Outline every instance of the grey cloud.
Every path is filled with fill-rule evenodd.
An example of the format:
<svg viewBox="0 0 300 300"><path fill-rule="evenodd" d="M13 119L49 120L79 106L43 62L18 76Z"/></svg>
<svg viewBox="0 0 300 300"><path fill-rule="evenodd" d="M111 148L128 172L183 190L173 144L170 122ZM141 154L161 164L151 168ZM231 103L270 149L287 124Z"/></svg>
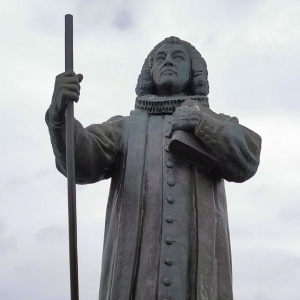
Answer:
<svg viewBox="0 0 300 300"><path fill-rule="evenodd" d="M212 32L207 34L206 35L204 41L204 45L205 47L209 47L213 46L216 40L217 36L217 35L214 31L214 33ZM201 49L199 49L198 50L201 54Z"/></svg>
<svg viewBox="0 0 300 300"><path fill-rule="evenodd" d="M0 286L0 299L7 300L13 300L13 299L10 295L9 291L7 291L7 289Z"/></svg>
<svg viewBox="0 0 300 300"><path fill-rule="evenodd" d="M30 12L32 18L27 21L27 24L32 30L54 35L61 33L64 27L64 14L68 13L74 15L74 29L77 34L83 33L87 35L87 29L89 32L94 31L98 31L104 28L107 30L108 27L116 26L120 29L126 29L132 24L132 17L128 10L120 7L125 5L129 6L125 3L121 4L113 1L100 1L91 0L87 1L77 0L70 5L65 2L55 0L48 5L43 4L39 1L31 1Z"/></svg>
<svg viewBox="0 0 300 300"><path fill-rule="evenodd" d="M4 187L3 185L4 190L14 190L19 189L25 186L27 186L28 182L28 179L22 176L16 176L8 178L4 183Z"/></svg>
<svg viewBox="0 0 300 300"><path fill-rule="evenodd" d="M273 299L271 298L264 293L259 292L254 295L254 300L269 300Z"/></svg>
<svg viewBox="0 0 300 300"><path fill-rule="evenodd" d="M261 110L269 108L274 109L294 110L296 108L300 109L300 103L296 95L300 95L300 88L296 78L299 78L299 66L291 61L296 60L296 52L294 58L288 61L283 57L279 50L274 49L274 52L271 56L268 52L264 55L258 54L245 54L241 57L231 60L231 63L223 73L224 74L222 87L225 94L231 96L226 98L226 103L242 110L246 108L250 111ZM241 94L244 94L243 99L239 98ZM289 74L284 70L289 70Z"/></svg>
<svg viewBox="0 0 300 300"><path fill-rule="evenodd" d="M128 11L124 9L120 9L116 14L113 24L117 27L122 30L126 30L126 29L130 28L130 27L132 23L132 16Z"/></svg>
<svg viewBox="0 0 300 300"><path fill-rule="evenodd" d="M255 238L254 237L254 236L249 229L246 228L241 226L232 226L231 228L230 226L230 231L231 239L238 240L247 239L247 240Z"/></svg>
<svg viewBox="0 0 300 300"><path fill-rule="evenodd" d="M19 265L14 267L14 271L18 272L16 273L28 274L28 272L30 272L32 268L33 267L29 264L25 264L23 263Z"/></svg>
<svg viewBox="0 0 300 300"><path fill-rule="evenodd" d="M278 218L285 221L296 222L300 225L300 200L299 203L285 207L282 208L278 215Z"/></svg>
<svg viewBox="0 0 300 300"><path fill-rule="evenodd" d="M244 295L247 290L249 298L244 298L251 300L258 300L258 295L263 295L268 299L277 300L281 299L290 300L296 300L295 296L297 288L295 284L295 279L300 277L300 257L291 252L273 248L261 245L248 243L246 244L240 244L238 248L236 244L233 244L233 271L236 295Z"/></svg>
<svg viewBox="0 0 300 300"><path fill-rule="evenodd" d="M53 167L52 169L48 168L46 169L42 169L38 170L33 174L33 178L36 179L40 180L42 178L49 178L53 173Z"/></svg>
<svg viewBox="0 0 300 300"><path fill-rule="evenodd" d="M5 231L6 231L6 227L3 221L0 219L0 236L4 235Z"/></svg>
<svg viewBox="0 0 300 300"><path fill-rule="evenodd" d="M61 242L61 241L65 242L67 239L67 228L64 227L56 224L52 224L54 225L50 225L38 231L35 236L38 243L44 243Z"/></svg>
<svg viewBox="0 0 300 300"><path fill-rule="evenodd" d="M2 255L17 249L17 239L14 237L0 237L0 255Z"/></svg>
<svg viewBox="0 0 300 300"><path fill-rule="evenodd" d="M5 223L0 219L0 255L4 255L4 254L8 253L17 249L17 238L14 236L9 236L6 234L7 232L8 225Z"/></svg>
<svg viewBox="0 0 300 300"><path fill-rule="evenodd" d="M231 21L245 21L245 18L250 18L259 10L262 5L264 5L264 1L256 0L249 1L245 0L226 0L228 1L223 1L220 3L222 7Z"/></svg>

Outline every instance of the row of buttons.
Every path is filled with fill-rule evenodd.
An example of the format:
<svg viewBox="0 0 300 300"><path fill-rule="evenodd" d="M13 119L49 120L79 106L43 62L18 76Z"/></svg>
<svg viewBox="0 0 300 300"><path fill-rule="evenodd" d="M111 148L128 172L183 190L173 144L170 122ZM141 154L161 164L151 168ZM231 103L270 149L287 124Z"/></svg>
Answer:
<svg viewBox="0 0 300 300"><path fill-rule="evenodd" d="M166 300L185 299L189 287L188 284L190 275L189 272L189 251L195 246L191 244L190 235L190 224L189 219L190 207L187 203L189 196L193 194L192 177L192 173L188 164L175 158L170 151L169 144L171 136L169 133L170 127L169 122L172 116L166 116L165 119L163 135L163 179L162 236L160 270L160 283L158 289L158 300ZM213 143L212 138L207 143ZM206 141L205 134L202 138ZM181 254L186 252L186 256Z"/></svg>
<svg viewBox="0 0 300 300"><path fill-rule="evenodd" d="M206 136L203 130L201 130L200 129L199 134L202 138L203 136L205 140L208 141L211 139L209 135L206 134ZM216 144L217 144L216 140L212 139L211 142L211 143L215 145Z"/></svg>
<svg viewBox="0 0 300 300"><path fill-rule="evenodd" d="M167 184L171 187L172 187L176 184L175 179L173 176L170 176L167 180ZM169 169L173 168L175 164L174 163L172 160L168 160L166 164L166 165ZM170 286L171 284L171 280L168 278L164 278L163 280L163 284L166 286ZM171 215L168 215L166 218L166 222L170 224L173 223L174 219ZM168 245L172 245L174 241L169 237L168 236L165 240L166 244ZM167 201L169 204L173 204L175 202L174 201L173 197L169 196L167 197ZM172 266L173 264L172 260L171 259L167 259L166 258L165 263L168 266ZM169 144L165 146L165 151L169 153L170 152L169 148ZM172 137L170 136L172 135L168 132L164 135L168 138Z"/></svg>

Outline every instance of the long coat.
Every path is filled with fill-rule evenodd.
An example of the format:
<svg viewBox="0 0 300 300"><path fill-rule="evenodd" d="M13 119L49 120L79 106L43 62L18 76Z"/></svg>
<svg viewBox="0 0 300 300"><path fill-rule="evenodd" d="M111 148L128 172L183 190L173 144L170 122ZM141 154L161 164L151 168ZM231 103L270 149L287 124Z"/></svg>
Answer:
<svg viewBox="0 0 300 300"><path fill-rule="evenodd" d="M111 184L107 207L99 300L154 300L158 299L233 300L230 243L224 180L242 182L253 176L258 168L261 140L258 135L240 124L237 118L215 113L206 107L203 116L194 133L202 147L208 151L214 162L213 171L209 173L200 167L173 156L168 146L171 140L167 133L170 127L171 114L153 114L135 109L128 117L116 116L104 123L83 128L81 124L75 120L75 152L76 180L78 184L93 183L103 179L111 178ZM57 124L46 115L46 121L48 125L58 170L66 176L64 121Z"/></svg>

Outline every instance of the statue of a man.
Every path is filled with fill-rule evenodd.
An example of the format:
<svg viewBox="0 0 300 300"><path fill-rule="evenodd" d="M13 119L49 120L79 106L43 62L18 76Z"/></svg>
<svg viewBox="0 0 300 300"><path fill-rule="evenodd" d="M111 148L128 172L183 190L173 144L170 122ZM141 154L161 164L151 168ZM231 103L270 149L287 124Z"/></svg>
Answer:
<svg viewBox="0 0 300 300"><path fill-rule="evenodd" d="M240 124L237 118L214 113L209 107L207 95L209 91L206 63L197 50L190 44L175 37L170 37L158 44L147 57L138 80L135 110L131 111L130 116L116 116L103 123L85 128L75 119L75 152L76 180L78 184L94 183L103 179L112 178L107 207L99 300L162 300L166 299L233 300L230 243L224 181L242 182L255 175L259 162L261 139L257 134ZM66 176L65 131L64 112L69 102L78 100L82 75L71 72L66 72L57 76L52 102L46 114L46 118L58 170Z"/></svg>

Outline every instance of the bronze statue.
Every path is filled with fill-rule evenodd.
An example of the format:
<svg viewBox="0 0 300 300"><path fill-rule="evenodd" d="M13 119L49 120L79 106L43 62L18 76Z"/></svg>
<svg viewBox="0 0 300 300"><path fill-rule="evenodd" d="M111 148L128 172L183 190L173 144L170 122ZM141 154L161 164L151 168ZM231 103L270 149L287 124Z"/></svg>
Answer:
<svg viewBox="0 0 300 300"><path fill-rule="evenodd" d="M230 243L224 181L242 182L252 177L258 169L261 139L257 134L240 124L237 118L215 113L210 109L207 96L209 91L206 63L197 50L190 44L175 37L170 37L158 44L147 57L138 80L135 110L131 111L130 116L116 116L103 123L85 128L75 119L75 157L76 179L78 184L94 183L103 179L112 178L107 206L103 252L101 281L99 299L126 300L187 299L196 300L233 300ZM52 102L46 114L46 118L58 170L66 176L65 134L64 111L71 101L78 101L82 75L70 71L57 75Z"/></svg>

